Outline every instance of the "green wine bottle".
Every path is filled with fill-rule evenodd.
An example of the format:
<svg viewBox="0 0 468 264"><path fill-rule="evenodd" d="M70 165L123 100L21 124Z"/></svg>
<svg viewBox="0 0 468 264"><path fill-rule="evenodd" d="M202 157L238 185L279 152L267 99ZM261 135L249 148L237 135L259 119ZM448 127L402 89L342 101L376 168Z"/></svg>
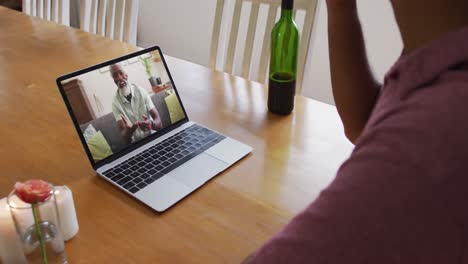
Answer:
<svg viewBox="0 0 468 264"><path fill-rule="evenodd" d="M269 79L268 105L269 111L278 114L285 115L290 114L294 107L294 102L296 79L299 37L299 33L293 17L293 0L282 0L281 17L274 27L271 34L271 53Z"/></svg>

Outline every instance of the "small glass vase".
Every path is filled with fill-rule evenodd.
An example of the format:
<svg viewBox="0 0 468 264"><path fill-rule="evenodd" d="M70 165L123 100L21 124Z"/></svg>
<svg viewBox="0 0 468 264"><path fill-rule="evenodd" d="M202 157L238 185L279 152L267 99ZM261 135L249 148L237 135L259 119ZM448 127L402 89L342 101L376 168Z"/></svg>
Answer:
<svg viewBox="0 0 468 264"><path fill-rule="evenodd" d="M56 202L55 189L53 188L50 195L45 201L32 204L24 203L13 191L9 194L7 201L15 224L16 230L20 239L28 263L46 264L67 263L65 251L64 240L60 230L60 221Z"/></svg>

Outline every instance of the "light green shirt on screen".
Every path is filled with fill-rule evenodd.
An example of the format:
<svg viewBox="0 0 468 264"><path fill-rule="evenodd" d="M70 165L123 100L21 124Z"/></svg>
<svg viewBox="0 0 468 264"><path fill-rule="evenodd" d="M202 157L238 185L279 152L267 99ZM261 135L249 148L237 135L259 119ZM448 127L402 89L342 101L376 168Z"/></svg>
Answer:
<svg viewBox="0 0 468 264"><path fill-rule="evenodd" d="M125 116L132 124L138 121L143 121L143 115L149 116L147 117L151 119L151 117L149 114L149 110L155 108L155 107L147 91L140 87L135 84L130 84L130 88L132 96L129 102L124 96L120 94L119 89L115 94L112 105L112 110L116 121L121 120L121 115ZM140 128L137 128L132 136L132 142L137 141L151 134L151 131L144 131Z"/></svg>

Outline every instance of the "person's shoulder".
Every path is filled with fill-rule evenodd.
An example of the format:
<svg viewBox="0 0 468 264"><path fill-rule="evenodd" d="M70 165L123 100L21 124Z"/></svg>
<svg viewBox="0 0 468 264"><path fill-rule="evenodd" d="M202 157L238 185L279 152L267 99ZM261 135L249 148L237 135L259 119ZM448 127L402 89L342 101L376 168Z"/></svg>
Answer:
<svg viewBox="0 0 468 264"><path fill-rule="evenodd" d="M112 99L112 101L113 103L117 101L118 101L119 97L118 99L119 96L117 91L113 94Z"/></svg>
<svg viewBox="0 0 468 264"><path fill-rule="evenodd" d="M113 108L117 106L121 105L120 98L118 92L115 92L113 96L112 97L112 106Z"/></svg>
<svg viewBox="0 0 468 264"><path fill-rule="evenodd" d="M138 85L134 83L131 84L134 90L135 91L141 94L148 94L148 93L145 89Z"/></svg>
<svg viewBox="0 0 468 264"><path fill-rule="evenodd" d="M464 111L468 97L468 67L464 68L456 68L445 71L432 81L422 85L412 91L402 95L402 106L410 110L417 110L424 111L426 114L420 117L431 120L444 119L457 117L464 118Z"/></svg>
<svg viewBox="0 0 468 264"><path fill-rule="evenodd" d="M468 123L466 123L466 103L468 99L468 71L450 71L445 72L432 81L421 85L414 89L400 93L392 94L386 98L380 98L363 132L357 141L355 151L363 150L388 154L392 158L398 158L405 157L406 159L427 157L429 152L449 155L454 148L468 148L468 143L465 139L465 133L468 129ZM398 157L394 154L398 152Z"/></svg>
<svg viewBox="0 0 468 264"><path fill-rule="evenodd" d="M468 65L449 68L436 76L431 80L413 87L410 90L403 80L392 87L386 87L387 90L383 91L375 107L369 123L371 125L378 124L396 124L395 120L407 120L406 125L421 127L423 122L434 128L437 122L455 118L456 117L464 118L464 109L468 100Z"/></svg>

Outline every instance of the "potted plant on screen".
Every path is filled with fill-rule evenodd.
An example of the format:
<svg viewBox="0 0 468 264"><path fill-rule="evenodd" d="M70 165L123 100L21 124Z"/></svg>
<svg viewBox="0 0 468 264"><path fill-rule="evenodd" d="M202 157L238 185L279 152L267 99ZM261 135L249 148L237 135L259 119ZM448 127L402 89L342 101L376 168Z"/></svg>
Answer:
<svg viewBox="0 0 468 264"><path fill-rule="evenodd" d="M142 63L149 78L149 81L152 87L152 88L156 87L161 84L161 79L153 75L151 69L151 64L149 60L149 58L140 58Z"/></svg>

